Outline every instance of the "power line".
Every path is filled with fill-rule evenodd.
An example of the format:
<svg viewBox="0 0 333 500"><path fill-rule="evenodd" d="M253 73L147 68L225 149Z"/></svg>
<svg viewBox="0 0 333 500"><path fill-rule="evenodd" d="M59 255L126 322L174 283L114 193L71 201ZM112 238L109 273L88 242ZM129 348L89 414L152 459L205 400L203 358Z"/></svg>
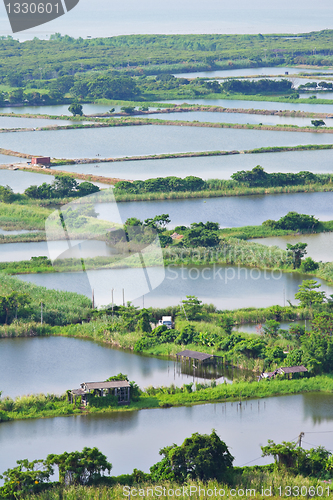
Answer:
<svg viewBox="0 0 333 500"><path fill-rule="evenodd" d="M262 456L259 457L246 463L241 465L240 467L242 467L248 464L260 459L261 458L265 458Z"/></svg>

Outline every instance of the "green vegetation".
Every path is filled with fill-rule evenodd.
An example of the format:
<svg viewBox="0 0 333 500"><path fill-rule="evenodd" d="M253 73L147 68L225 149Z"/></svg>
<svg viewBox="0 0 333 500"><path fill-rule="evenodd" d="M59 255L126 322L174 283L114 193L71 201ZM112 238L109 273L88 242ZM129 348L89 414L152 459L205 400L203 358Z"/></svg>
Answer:
<svg viewBox="0 0 333 500"><path fill-rule="evenodd" d="M326 125L324 121L320 119L321 120L311 120L312 125L315 127L325 126Z"/></svg>
<svg viewBox="0 0 333 500"><path fill-rule="evenodd" d="M52 210L36 206L32 206L13 204L0 203L0 215L1 227L6 230L25 229L32 229L45 230L45 221L52 212Z"/></svg>
<svg viewBox="0 0 333 500"><path fill-rule="evenodd" d="M121 201L170 198L174 199L181 198L231 196L236 196L254 194L266 194L280 192L284 192L283 188L287 187L287 192L322 190L331 190L332 178L331 174L314 174L310 172L288 173L279 173L267 174L259 164L250 171L239 171L231 175L231 180L213 179L205 181L199 177L191 176L183 178L173 176L167 177L132 181L121 181L116 183L114 190L117 201Z"/></svg>
<svg viewBox="0 0 333 500"><path fill-rule="evenodd" d="M81 104L77 103L72 103L68 108L68 109L72 114L74 116L82 116L83 114L82 108L83 109Z"/></svg>
<svg viewBox="0 0 333 500"><path fill-rule="evenodd" d="M227 80L223 82L221 86L224 92L247 94L266 94L268 93L281 94L293 93L295 98L300 97L292 90L292 82L286 79L279 80L261 79L256 81L254 80L240 80L232 78Z"/></svg>
<svg viewBox="0 0 333 500"><path fill-rule="evenodd" d="M40 315L41 301L43 304L43 320L46 324L53 325L63 325L77 323L89 317L91 310L91 302L87 297L74 293L51 290L21 281L17 279L1 274L0 288L1 310L0 314L1 318L1 323L12 323L16 318L27 323L36 322L40 321Z"/></svg>
<svg viewBox="0 0 333 500"><path fill-rule="evenodd" d="M26 189L24 193L28 198L39 199L52 199L56 198L58 199L72 197L83 197L100 191L99 187L89 182L83 182L80 184L70 176L59 175L55 175L55 178L52 184L44 183L39 186L33 185Z"/></svg>
<svg viewBox="0 0 333 500"><path fill-rule="evenodd" d="M330 495L330 487L323 487L320 480L330 478L332 473L332 453L321 446L305 451L292 442L284 442L277 444L270 440L267 446L261 446L262 456L273 455L276 463L265 466L233 467L234 459L227 446L213 429L210 435L195 433L180 445L174 444L161 449L162 460L150 467L150 474L134 469L132 474L126 474L119 476L110 476L112 465L98 449L85 447L81 452L65 452L59 455L49 454L45 460L41 459L30 462L26 459L17 461L17 466L4 472L4 486L0 488L2 498L9 500L20 498L39 499L65 499L79 498L83 500L92 500L98 497L102 500L136 496L164 496L171 497L185 495L198 500L203 495L214 496L242 496L245 491L252 498L259 494L276 498L275 494L292 491L296 497L302 491L302 496L309 495L312 499ZM54 471L54 465L59 469L59 482L53 483L49 481Z"/></svg>
<svg viewBox="0 0 333 500"><path fill-rule="evenodd" d="M54 35L48 40L33 40L22 43L10 37L3 37L0 41L1 52L0 65L0 81L6 91L0 95L2 103L6 100L10 103L22 102L24 98L31 104L49 104L55 102L64 102L68 99L99 98L130 99L138 94L143 101L147 96L165 93L190 96L210 94L219 90L220 84L199 79L191 83L186 79L175 79L170 73L198 70L227 69L233 68L305 64L320 66L332 65L333 61L332 56L328 55L331 44L331 30L299 34L290 41L285 35L134 35L88 40L76 39L68 36ZM270 83L269 91L280 91L287 92L286 83L276 83ZM37 56L40 65L43 69L42 75L35 63ZM262 92L267 92L267 85L263 85ZM149 46L149 62L147 58L147 46ZM159 75L153 79L148 76L155 74ZM242 86L241 91L249 91ZM316 45L316 54L312 53Z"/></svg>

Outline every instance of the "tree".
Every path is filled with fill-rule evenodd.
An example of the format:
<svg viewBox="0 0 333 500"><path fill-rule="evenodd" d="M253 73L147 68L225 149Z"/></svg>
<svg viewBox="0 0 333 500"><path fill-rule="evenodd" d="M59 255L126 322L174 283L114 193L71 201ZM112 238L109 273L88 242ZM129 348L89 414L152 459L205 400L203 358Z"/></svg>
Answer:
<svg viewBox="0 0 333 500"><path fill-rule="evenodd" d="M80 183L77 188L77 192L79 196L83 197L100 191L100 188L97 186L89 182L85 181L85 182Z"/></svg>
<svg viewBox="0 0 333 500"><path fill-rule="evenodd" d="M0 479L4 479L4 486L0 487L0 498L5 499L15 499L30 496L31 493L39 493L44 489L54 471L51 465L42 460L35 460L30 462L26 459L16 461L17 466L4 472L3 475L0 475Z"/></svg>
<svg viewBox="0 0 333 500"><path fill-rule="evenodd" d="M273 228L278 229L297 231L301 231L303 230L307 231L316 229L319 224L319 220L312 216L304 214L300 214L296 212L287 212L289 213L282 217L278 221L268 220L263 222L263 225Z"/></svg>
<svg viewBox="0 0 333 500"><path fill-rule="evenodd" d="M267 320L263 327L263 329L264 335L272 338L278 336L278 331L280 327L280 323L277 321L273 319L271 320Z"/></svg>
<svg viewBox="0 0 333 500"><path fill-rule="evenodd" d="M300 267L302 257L307 253L306 251L307 243L303 243L299 242L294 245L287 243L287 247L288 257L291 257L293 261L293 268L296 269Z"/></svg>
<svg viewBox="0 0 333 500"><path fill-rule="evenodd" d="M321 446L307 450L304 449L298 445L298 443L284 441L280 444L276 444L272 440L268 440L268 445L261 447L262 451L262 456L273 456L274 458L276 467L280 469L286 469L286 471L296 474L302 474L308 476L317 476L324 472L327 467L331 453Z"/></svg>
<svg viewBox="0 0 333 500"><path fill-rule="evenodd" d="M144 221L144 225L148 227L150 227L154 229L159 233L164 231L166 227L166 225L170 223L171 219L169 218L169 214L161 214L163 215L158 215L153 218L149 218Z"/></svg>
<svg viewBox="0 0 333 500"><path fill-rule="evenodd" d="M150 468L153 480L158 481L164 479L176 480L182 483L188 479L206 481L214 479L220 482L229 480L233 465L232 465L234 458L230 453L227 446L219 437L213 429L211 435L195 433L190 437L186 439L181 446L173 445L161 449L159 453L164 456L163 460Z"/></svg>
<svg viewBox="0 0 333 500"><path fill-rule="evenodd" d="M208 221L206 224L202 223L192 223L190 227L185 232L184 237L182 241L184 246L191 247L214 247L219 245L220 241L218 231L219 225L218 223L210 222Z"/></svg>
<svg viewBox="0 0 333 500"><path fill-rule="evenodd" d="M184 317L189 321L193 320L197 320L201 318L202 312L202 301L198 300L198 298L194 296L188 295L187 294L186 299L185 299L181 301L180 315Z"/></svg>
<svg viewBox="0 0 333 500"><path fill-rule="evenodd" d="M332 336L333 334L333 314L328 312L321 312L323 313L319 313L315 314L311 324L312 331L325 336Z"/></svg>
<svg viewBox="0 0 333 500"><path fill-rule="evenodd" d="M192 325L188 323L182 329L180 333L176 338L175 341L176 344L181 344L186 345L194 342L197 335L197 333L193 325Z"/></svg>
<svg viewBox="0 0 333 500"><path fill-rule="evenodd" d="M325 126L326 125L324 121L321 119L317 119L319 120L311 120L311 124L315 127Z"/></svg>
<svg viewBox="0 0 333 500"><path fill-rule="evenodd" d="M133 114L135 110L135 107L131 106L123 106L121 107L121 111L122 111L127 114Z"/></svg>
<svg viewBox="0 0 333 500"><path fill-rule="evenodd" d="M30 304L30 298L26 293L22 293L14 291L9 294L10 295L4 296L0 296L0 322L5 322L3 323L8 324L12 322L14 318L18 316L23 308Z"/></svg>
<svg viewBox="0 0 333 500"><path fill-rule="evenodd" d="M59 482L60 482L66 485L77 484L85 485L95 479L101 477L101 473L107 470L110 474L112 464L108 462L106 456L101 453L96 447L92 448L85 447L81 452L76 451L71 453L65 452L59 455L51 454L47 456L46 463L49 465L57 465L59 470Z"/></svg>
<svg viewBox="0 0 333 500"><path fill-rule="evenodd" d="M68 111L70 111L73 115L74 116L78 115L81 116L83 115L83 111L82 110L83 108L81 104L77 103L73 103L68 107Z"/></svg>
<svg viewBox="0 0 333 500"><path fill-rule="evenodd" d="M53 187L56 197L65 197L70 195L77 190L79 185L78 183L73 177L65 175L55 175L55 180L53 184Z"/></svg>
<svg viewBox="0 0 333 500"><path fill-rule="evenodd" d="M301 272L310 273L313 271L317 270L319 268L319 264L314 261L313 260L311 257L307 257L301 264L300 266L300 270Z"/></svg>
<svg viewBox="0 0 333 500"><path fill-rule="evenodd" d="M231 335L233 327L234 327L235 323L234 319L228 316L222 316L220 319L220 326L223 328L227 335Z"/></svg>
<svg viewBox="0 0 333 500"><path fill-rule="evenodd" d="M321 292L314 290L321 287L321 284L319 284L314 280L304 280L300 286L299 284L299 291L295 294L295 298L301 302L300 306L307 306L312 307L313 304L320 304L324 302L325 298L325 292Z"/></svg>
<svg viewBox="0 0 333 500"><path fill-rule="evenodd" d="M250 171L238 171L230 176L235 181L242 183L246 183L250 186L265 186L268 182L269 176L259 164Z"/></svg>
<svg viewBox="0 0 333 500"><path fill-rule="evenodd" d="M4 202L5 203L10 203L13 201L14 201L15 196L11 187L9 186L1 186L0 184L0 201Z"/></svg>

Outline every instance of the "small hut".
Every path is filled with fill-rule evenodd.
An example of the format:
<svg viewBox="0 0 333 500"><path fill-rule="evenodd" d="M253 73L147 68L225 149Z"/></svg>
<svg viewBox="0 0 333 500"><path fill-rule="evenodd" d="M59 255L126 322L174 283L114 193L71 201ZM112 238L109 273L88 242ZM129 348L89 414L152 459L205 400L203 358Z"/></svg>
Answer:
<svg viewBox="0 0 333 500"><path fill-rule="evenodd" d="M280 374L286 375L290 378L292 378L293 374L297 373L300 374L307 372L309 371L302 365L298 365L300 366L284 367L282 367L277 370L277 373Z"/></svg>
<svg viewBox="0 0 333 500"><path fill-rule="evenodd" d="M112 395L116 396L118 400L118 404L129 404L130 400L130 383L126 380L121 381L117 381L95 382L87 382L80 384L83 391L87 394L91 394L98 395L101 397L108 395Z"/></svg>
<svg viewBox="0 0 333 500"><path fill-rule="evenodd" d="M204 364L207 363L207 364L213 361L214 359L214 355L210 354L204 353L188 350L184 350L176 354L177 362L180 358L181 361L185 361L195 360L200 362Z"/></svg>
<svg viewBox="0 0 333 500"><path fill-rule="evenodd" d="M76 397L81 396L81 400L83 405L87 405L87 395L92 394L95 396L104 397L108 395L112 395L116 397L118 401L118 405L125 405L130 403L130 383L126 380L121 381L92 382L85 382L81 384L79 389L75 389L68 392L68 398L71 404L73 401L73 396L76 403Z"/></svg>
<svg viewBox="0 0 333 500"><path fill-rule="evenodd" d="M50 157L32 157L31 162L32 165L46 165L50 164L50 160L51 161Z"/></svg>

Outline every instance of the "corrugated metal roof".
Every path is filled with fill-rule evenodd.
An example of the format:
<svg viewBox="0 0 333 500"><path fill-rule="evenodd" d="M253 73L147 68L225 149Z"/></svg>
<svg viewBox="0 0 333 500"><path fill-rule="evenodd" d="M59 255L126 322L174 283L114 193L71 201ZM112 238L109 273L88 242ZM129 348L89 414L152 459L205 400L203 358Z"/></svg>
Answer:
<svg viewBox="0 0 333 500"><path fill-rule="evenodd" d="M281 372L286 374L290 373L294 373L307 372L308 370L302 365L298 366L288 367L282 367L278 370L281 371Z"/></svg>
<svg viewBox="0 0 333 500"><path fill-rule="evenodd" d="M72 392L70 393L77 395L84 395L85 393L83 389L74 389L70 391Z"/></svg>
<svg viewBox="0 0 333 500"><path fill-rule="evenodd" d="M108 389L115 388L130 387L130 385L128 381L125 380L123 381L93 382L83 383L82 382L81 387L87 387L85 388L89 390L98 389Z"/></svg>
<svg viewBox="0 0 333 500"><path fill-rule="evenodd" d="M202 361L213 357L213 355L199 352L189 350L185 350L176 354L176 356L182 356L191 358L196 359Z"/></svg>

